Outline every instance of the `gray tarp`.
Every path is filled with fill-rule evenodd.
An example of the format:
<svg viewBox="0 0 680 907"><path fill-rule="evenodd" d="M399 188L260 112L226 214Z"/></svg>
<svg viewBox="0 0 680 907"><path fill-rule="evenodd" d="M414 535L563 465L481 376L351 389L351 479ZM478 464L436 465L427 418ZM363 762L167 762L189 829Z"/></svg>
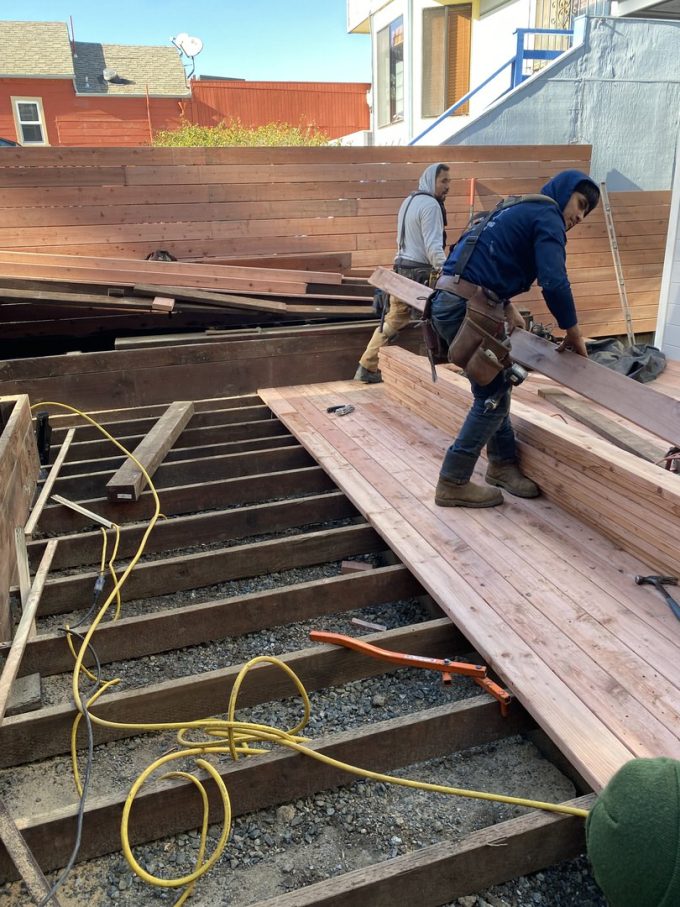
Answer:
<svg viewBox="0 0 680 907"><path fill-rule="evenodd" d="M586 343L589 357L596 362L643 383L652 382L666 368L666 358L665 354L653 346L646 344L626 345L620 341L613 338L606 338L599 340L593 340Z"/></svg>

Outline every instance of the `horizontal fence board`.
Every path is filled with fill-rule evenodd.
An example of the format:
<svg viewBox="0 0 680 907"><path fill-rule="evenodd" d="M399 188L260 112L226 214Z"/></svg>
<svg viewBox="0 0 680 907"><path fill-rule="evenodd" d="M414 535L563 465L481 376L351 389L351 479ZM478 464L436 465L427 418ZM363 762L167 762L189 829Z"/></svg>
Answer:
<svg viewBox="0 0 680 907"><path fill-rule="evenodd" d="M449 243L456 240L468 222L470 181L475 178L474 210L490 209L503 196L539 191L545 181L563 168L589 169L590 145L554 146L478 146L271 148L84 148L5 149L0 180L0 202L4 215L0 231L0 249L48 254L141 260L155 248L165 248L181 259L249 260L255 266L262 257L275 267L278 257L290 256L296 269L314 269L304 264L305 256L327 256L344 273L366 274L379 265L391 265L396 245L396 214L405 196L416 187L423 168L432 162L448 162L451 168L451 186L447 201ZM614 222L635 330L653 319L665 251L670 192L610 192ZM593 336L599 325L615 325L617 334L625 331L616 278L602 207L568 237L568 268L582 324ZM519 299L544 321L551 320L538 287ZM166 284L183 285L165 269ZM4 277L18 279L22 274L6 271ZM222 264L213 263L215 279Z"/></svg>

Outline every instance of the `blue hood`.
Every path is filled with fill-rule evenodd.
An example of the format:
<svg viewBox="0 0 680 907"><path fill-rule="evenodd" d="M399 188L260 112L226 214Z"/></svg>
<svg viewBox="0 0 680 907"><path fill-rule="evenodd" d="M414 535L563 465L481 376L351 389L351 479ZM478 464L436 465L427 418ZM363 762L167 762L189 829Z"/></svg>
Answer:
<svg viewBox="0 0 680 907"><path fill-rule="evenodd" d="M584 181L591 183L595 189L599 192L597 185L587 174L577 170L566 170L559 173L545 184L541 189L541 193L554 199L558 205L562 212L578 184Z"/></svg>

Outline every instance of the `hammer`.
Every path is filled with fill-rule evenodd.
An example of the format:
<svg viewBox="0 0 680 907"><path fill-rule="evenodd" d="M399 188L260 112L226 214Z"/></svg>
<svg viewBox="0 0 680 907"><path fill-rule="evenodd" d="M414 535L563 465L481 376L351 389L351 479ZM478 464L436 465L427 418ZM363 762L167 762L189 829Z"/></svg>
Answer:
<svg viewBox="0 0 680 907"><path fill-rule="evenodd" d="M635 583L639 585L648 584L655 586L662 595L678 620L680 620L680 606L664 587L666 585L678 585L678 577L654 575L647 576L635 575Z"/></svg>

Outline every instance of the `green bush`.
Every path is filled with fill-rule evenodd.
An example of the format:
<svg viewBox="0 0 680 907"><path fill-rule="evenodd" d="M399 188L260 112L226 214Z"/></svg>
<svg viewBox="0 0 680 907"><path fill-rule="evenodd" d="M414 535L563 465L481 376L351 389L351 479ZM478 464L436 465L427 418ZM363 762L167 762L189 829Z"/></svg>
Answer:
<svg viewBox="0 0 680 907"><path fill-rule="evenodd" d="M214 127L201 126L185 123L178 129L157 132L154 137L154 146L173 147L186 147L190 146L205 147L242 146L321 146L329 143L329 139L323 132L312 126L295 126L284 123L271 123L257 127L249 127L242 125L238 119L225 121Z"/></svg>

